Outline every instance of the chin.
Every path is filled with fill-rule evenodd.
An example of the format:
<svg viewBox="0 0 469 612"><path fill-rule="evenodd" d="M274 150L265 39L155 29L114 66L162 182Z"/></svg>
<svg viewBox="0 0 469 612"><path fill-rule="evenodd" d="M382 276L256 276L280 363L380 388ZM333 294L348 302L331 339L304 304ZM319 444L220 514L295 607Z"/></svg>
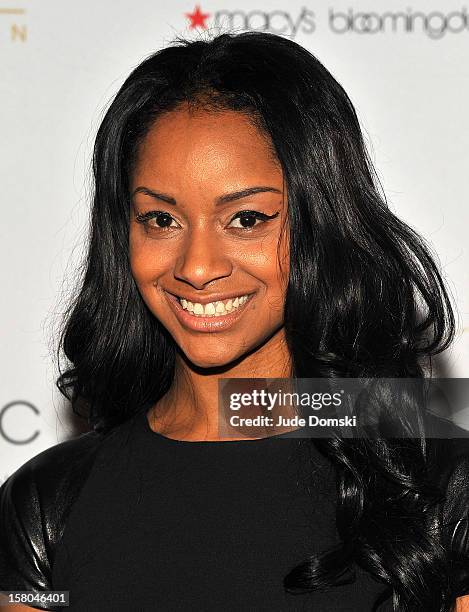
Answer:
<svg viewBox="0 0 469 612"><path fill-rule="evenodd" d="M212 356L196 356L186 355L187 359L193 364L198 367L203 368L220 368L228 365L233 362L237 358L228 358L230 357L222 358L223 357L215 358Z"/></svg>
<svg viewBox="0 0 469 612"><path fill-rule="evenodd" d="M225 353L214 354L214 352L209 352L205 349L203 353L191 351L185 351L181 348L181 352L188 361L194 365L201 368L222 368L231 364L243 356L244 353L238 354L228 351Z"/></svg>

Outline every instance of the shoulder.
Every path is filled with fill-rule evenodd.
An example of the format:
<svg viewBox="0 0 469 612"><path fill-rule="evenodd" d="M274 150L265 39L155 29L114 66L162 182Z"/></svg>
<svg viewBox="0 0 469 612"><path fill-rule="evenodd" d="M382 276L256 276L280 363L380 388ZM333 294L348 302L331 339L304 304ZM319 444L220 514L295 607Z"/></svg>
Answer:
<svg viewBox="0 0 469 612"><path fill-rule="evenodd" d="M28 460L6 480L0 488L0 590L51 590L51 572L55 546L62 536L66 519L93 465L97 453L105 436L95 432L89 432L52 446Z"/></svg>
<svg viewBox="0 0 469 612"><path fill-rule="evenodd" d="M458 484L463 485L469 483L469 430L464 429L448 421L439 418L437 427L438 437L427 436L428 459L431 475L441 488L443 486L448 501L453 501L453 494L456 490Z"/></svg>
<svg viewBox="0 0 469 612"><path fill-rule="evenodd" d="M455 596L465 595L469 594L469 436L469 432L455 426L453 438L428 439L430 464L433 480L442 491L442 499L439 508L439 520L441 531L442 543L447 553L451 569L451 578Z"/></svg>
<svg viewBox="0 0 469 612"><path fill-rule="evenodd" d="M432 459L432 468L435 480L442 490L444 494L442 509L442 520L445 525L456 527L464 527L463 523L467 523L469 515L469 437L455 437L454 438L438 439L430 440L433 446ZM456 538L458 529L452 529L452 545L455 546L457 539L461 545L460 538ZM465 526L465 538L469 536Z"/></svg>

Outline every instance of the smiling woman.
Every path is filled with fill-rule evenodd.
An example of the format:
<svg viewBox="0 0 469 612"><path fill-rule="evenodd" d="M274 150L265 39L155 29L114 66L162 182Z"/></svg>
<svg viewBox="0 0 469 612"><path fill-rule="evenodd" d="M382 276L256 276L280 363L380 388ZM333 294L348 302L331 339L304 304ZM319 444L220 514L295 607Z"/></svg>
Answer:
<svg viewBox="0 0 469 612"><path fill-rule="evenodd" d="M423 427L419 438L296 438L295 430L253 438L220 436L219 379L316 378L422 378L434 355L449 346L454 336L454 316L441 275L424 241L389 210L379 193L353 106L344 90L317 59L294 42L277 36L252 32L193 42L180 40L150 56L131 73L115 97L98 131L94 152L94 195L90 241L84 276L64 322L60 345L68 361L56 384L88 422L92 431L42 452L22 466L0 489L0 590L69 591L72 612L135 610L314 610L318 612L453 612L457 598L460 612L469 593L469 445L456 427L447 427L447 438L431 438ZM57 610L44 599L32 607Z"/></svg>
<svg viewBox="0 0 469 612"><path fill-rule="evenodd" d="M130 226L130 266L141 296L154 316L163 324L186 357L198 367L207 368L232 363L246 353L246 346L257 351L243 361L254 372L267 371L267 362L276 354L280 364L289 362L283 332L283 308L288 270L281 270L288 262L287 240L281 240L287 212L282 169L272 156L268 142L245 115L234 111L216 112L193 109L186 104L155 122L142 144L132 177L132 220ZM203 413L212 417L208 424L209 437L215 437L217 429L216 406L211 400Z"/></svg>

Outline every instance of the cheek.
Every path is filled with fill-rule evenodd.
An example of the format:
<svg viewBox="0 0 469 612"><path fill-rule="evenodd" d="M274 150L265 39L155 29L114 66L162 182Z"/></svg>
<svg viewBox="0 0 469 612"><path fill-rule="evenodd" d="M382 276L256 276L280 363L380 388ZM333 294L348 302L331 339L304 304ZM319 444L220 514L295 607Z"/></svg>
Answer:
<svg viewBox="0 0 469 612"><path fill-rule="evenodd" d="M262 269L266 284L269 290L277 295L281 295L286 289L288 283L289 271L289 247L287 239L280 242L278 237L271 241L268 247L261 249L261 254L258 261L262 263L259 269Z"/></svg>
<svg viewBox="0 0 469 612"><path fill-rule="evenodd" d="M146 284L150 283L159 277L171 264L171 259L167 250L161 248L151 241L139 238L135 239L131 238L129 246L129 257L132 274L138 284Z"/></svg>
<svg viewBox="0 0 469 612"><path fill-rule="evenodd" d="M277 264L277 270L278 282L281 287L282 293L286 293L287 288L289 279L290 267L290 256L289 241L288 237L284 237L281 241L278 252L278 257L276 254Z"/></svg>

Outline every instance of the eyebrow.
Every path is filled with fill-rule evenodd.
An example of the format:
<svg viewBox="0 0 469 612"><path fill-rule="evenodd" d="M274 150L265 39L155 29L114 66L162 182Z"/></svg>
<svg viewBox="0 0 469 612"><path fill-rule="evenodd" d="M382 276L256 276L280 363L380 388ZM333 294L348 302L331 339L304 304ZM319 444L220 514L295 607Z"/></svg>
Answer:
<svg viewBox="0 0 469 612"><path fill-rule="evenodd" d="M259 193L270 192L282 194L282 191L273 187L267 186L256 186L254 187L250 187L242 190L224 194L215 199L215 205L220 205ZM143 186L138 186L133 192L131 197L133 198L137 193L142 193L150 196L156 199L161 200L169 204L176 205L177 203L175 198L148 188Z"/></svg>

